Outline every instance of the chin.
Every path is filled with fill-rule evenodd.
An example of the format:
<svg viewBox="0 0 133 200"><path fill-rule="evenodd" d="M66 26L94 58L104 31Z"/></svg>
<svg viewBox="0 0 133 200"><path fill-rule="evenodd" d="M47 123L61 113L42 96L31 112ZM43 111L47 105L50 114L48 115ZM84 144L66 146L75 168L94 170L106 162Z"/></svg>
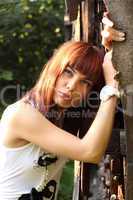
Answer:
<svg viewBox="0 0 133 200"><path fill-rule="evenodd" d="M80 102L71 103L73 102L68 103L64 102L66 103L62 102L56 102L56 104L60 107L65 109L73 107L76 108L80 106Z"/></svg>
<svg viewBox="0 0 133 200"><path fill-rule="evenodd" d="M68 108L75 107L75 108L80 106L81 101L79 100L75 101L77 100L73 101L75 100L68 101L58 97L55 97L54 100L55 104L62 108L67 109Z"/></svg>
<svg viewBox="0 0 133 200"><path fill-rule="evenodd" d="M62 108L66 109L72 107L72 105L71 104L67 104L59 102L56 102L57 105Z"/></svg>

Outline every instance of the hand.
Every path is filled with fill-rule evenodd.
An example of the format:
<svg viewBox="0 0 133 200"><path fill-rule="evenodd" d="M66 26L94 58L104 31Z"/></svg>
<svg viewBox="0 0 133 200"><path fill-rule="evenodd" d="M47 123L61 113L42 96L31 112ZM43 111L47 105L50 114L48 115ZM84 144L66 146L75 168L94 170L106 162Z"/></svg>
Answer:
<svg viewBox="0 0 133 200"><path fill-rule="evenodd" d="M103 25L104 23L104 28L102 32L101 31L102 39L102 44L106 49L110 50L112 47L112 41L124 41L125 39L125 33L122 32L117 30L114 28L113 27L114 24L113 23L107 16L107 13L106 13L102 20Z"/></svg>
<svg viewBox="0 0 133 200"><path fill-rule="evenodd" d="M103 64L103 70L105 81L107 85L110 85L114 87L118 88L119 83L114 78L114 76L117 72L112 63L112 54L113 50L111 50L105 54Z"/></svg>
<svg viewBox="0 0 133 200"><path fill-rule="evenodd" d="M115 69L112 63L112 51L113 53L112 46L112 41L124 41L125 39L125 33L124 33L113 28L113 23L107 16L103 17L102 21L104 25L104 29L101 34L102 34L102 43L107 50L109 50L105 55L103 63L103 70L106 84L111 85L114 87L118 87L118 81L115 80L114 77L117 71Z"/></svg>

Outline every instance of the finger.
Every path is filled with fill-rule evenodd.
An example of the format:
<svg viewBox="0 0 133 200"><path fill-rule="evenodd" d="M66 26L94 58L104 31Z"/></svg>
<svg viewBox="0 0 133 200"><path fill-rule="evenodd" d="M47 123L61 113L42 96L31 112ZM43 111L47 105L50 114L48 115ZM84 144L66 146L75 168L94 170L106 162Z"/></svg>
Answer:
<svg viewBox="0 0 133 200"><path fill-rule="evenodd" d="M105 17L103 17L102 22L103 24L109 26L109 27L113 27L113 23L109 18Z"/></svg>
<svg viewBox="0 0 133 200"><path fill-rule="evenodd" d="M105 30L109 32L111 36L112 35L116 35L120 37L125 37L125 33L110 27L105 26Z"/></svg>
<svg viewBox="0 0 133 200"><path fill-rule="evenodd" d="M110 33L106 30L103 30L101 33L102 37L106 39L110 37Z"/></svg>
<svg viewBox="0 0 133 200"><path fill-rule="evenodd" d="M109 43L110 46L110 43L109 42L114 41L124 41L125 39L125 37L121 37L117 35L111 35L110 37L110 34L108 32L104 31L102 33L103 38L102 36L102 42L103 46L105 43L106 47L108 42Z"/></svg>
<svg viewBox="0 0 133 200"><path fill-rule="evenodd" d="M125 37L120 37L116 35L113 35L112 38L113 41L124 41L125 39Z"/></svg>
<svg viewBox="0 0 133 200"><path fill-rule="evenodd" d="M112 47L112 41L108 41L107 39L103 38L102 39L102 43L101 41L102 44L105 48L106 49L110 50Z"/></svg>
<svg viewBox="0 0 133 200"><path fill-rule="evenodd" d="M125 39L125 33L118 31L114 29L110 28L109 33L109 37L108 38L115 41L124 41Z"/></svg>
<svg viewBox="0 0 133 200"><path fill-rule="evenodd" d="M103 13L103 16L109 18L109 12L107 11Z"/></svg>
<svg viewBox="0 0 133 200"><path fill-rule="evenodd" d="M101 33L102 37L106 38L108 40L112 40L121 41L125 40L125 33L121 32L109 27L106 27Z"/></svg>

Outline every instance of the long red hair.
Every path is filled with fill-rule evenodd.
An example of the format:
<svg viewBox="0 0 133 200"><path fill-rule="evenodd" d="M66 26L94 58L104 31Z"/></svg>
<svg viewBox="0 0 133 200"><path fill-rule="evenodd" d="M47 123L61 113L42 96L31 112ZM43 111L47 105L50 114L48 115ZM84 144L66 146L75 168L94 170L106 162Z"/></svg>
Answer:
<svg viewBox="0 0 133 200"><path fill-rule="evenodd" d="M75 68L76 69L87 76L90 81L91 79L95 85L99 79L102 73L102 57L100 51L97 47L88 44L88 43L81 41L69 41L67 42L66 42L57 49L49 60L43 68L39 78L37 82L33 88L29 91L25 97L26 99L33 100L36 105L38 106L39 110L43 111L48 111L50 106L53 102L53 97L54 89L56 82L56 81L63 71L68 65Z"/></svg>

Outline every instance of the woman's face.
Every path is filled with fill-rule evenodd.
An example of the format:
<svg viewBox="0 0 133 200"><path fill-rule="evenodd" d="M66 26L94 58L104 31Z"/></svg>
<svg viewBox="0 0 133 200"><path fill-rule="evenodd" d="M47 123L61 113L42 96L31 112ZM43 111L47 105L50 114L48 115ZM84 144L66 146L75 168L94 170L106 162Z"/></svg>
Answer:
<svg viewBox="0 0 133 200"><path fill-rule="evenodd" d="M57 79L54 91L53 99L55 104L62 108L77 107L79 106L83 99L85 99L89 92L92 86L92 82L89 80L88 80L86 76L82 74L78 71L77 70L70 67L67 67L63 72Z"/></svg>

